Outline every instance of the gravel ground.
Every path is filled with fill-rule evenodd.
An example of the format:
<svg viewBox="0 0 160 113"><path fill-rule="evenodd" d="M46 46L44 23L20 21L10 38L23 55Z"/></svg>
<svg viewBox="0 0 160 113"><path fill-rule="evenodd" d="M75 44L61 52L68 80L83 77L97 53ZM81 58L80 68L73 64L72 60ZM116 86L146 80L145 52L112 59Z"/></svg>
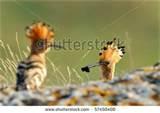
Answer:
<svg viewBox="0 0 160 113"><path fill-rule="evenodd" d="M104 105L108 106L115 105L121 106L130 105L137 105L141 106L145 105L150 106L160 105L160 63L158 63L153 66L137 69L120 77L118 77L111 81L107 82L97 81L93 81L79 85L72 85L64 87L55 87L43 89L40 91L33 91L35 92L27 91L21 91L17 92L12 89L14 88L6 88L0 91L0 105L8 106L35 105L47 105L51 106L56 105L65 105L69 106L74 105L78 105L82 106L87 105Z"/></svg>

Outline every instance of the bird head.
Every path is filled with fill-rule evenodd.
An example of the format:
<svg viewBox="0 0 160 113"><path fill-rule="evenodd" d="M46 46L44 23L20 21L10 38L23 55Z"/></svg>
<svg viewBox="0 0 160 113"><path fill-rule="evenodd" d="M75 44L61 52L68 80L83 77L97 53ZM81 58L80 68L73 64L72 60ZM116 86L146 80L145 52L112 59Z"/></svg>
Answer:
<svg viewBox="0 0 160 113"><path fill-rule="evenodd" d="M31 41L31 46L34 52L35 50L36 52L39 51L43 52L46 51L44 52L48 51L48 49L53 42L54 36L55 34L53 29L47 24L43 22L35 22L37 23L33 23L32 25L26 27L26 35Z"/></svg>
<svg viewBox="0 0 160 113"><path fill-rule="evenodd" d="M115 37L112 41L108 41L104 47L103 47L99 53L99 62L102 63L102 61L105 65L105 63L108 64L114 64L118 63L125 53L125 46L123 46L121 42L120 43L118 39L118 42L116 38Z"/></svg>

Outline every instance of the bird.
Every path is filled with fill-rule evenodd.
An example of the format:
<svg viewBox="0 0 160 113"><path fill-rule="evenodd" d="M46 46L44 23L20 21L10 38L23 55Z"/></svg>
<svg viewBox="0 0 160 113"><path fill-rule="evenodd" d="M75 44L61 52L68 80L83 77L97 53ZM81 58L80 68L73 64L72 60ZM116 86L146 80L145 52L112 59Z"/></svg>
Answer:
<svg viewBox="0 0 160 113"><path fill-rule="evenodd" d="M115 71L115 67L117 63L121 60L125 53L125 47L122 42L121 42L115 38L111 41L107 41L107 42L104 47L103 47L99 53L99 62L101 65L100 64L101 70L101 79L104 81L113 80Z"/></svg>
<svg viewBox="0 0 160 113"><path fill-rule="evenodd" d="M49 27L51 26L49 25L44 22L39 21L34 23L29 26L26 27L26 36L30 41L30 52L27 58L26 58L18 64L17 68L16 77L16 89L17 91L22 90L36 90L40 89L47 75L46 63L45 56L46 58L46 53L49 51L54 40L55 33L53 28Z"/></svg>
<svg viewBox="0 0 160 113"><path fill-rule="evenodd" d="M95 66L100 66L101 70L101 80L105 81L112 80L114 78L115 66L122 58L124 56L125 52L125 47L122 42L121 42L115 38L111 41L107 41L107 42L104 47L103 47L99 53L99 60L96 64L88 65L84 67L81 68L81 71L86 72L90 72L90 68L97 67Z"/></svg>

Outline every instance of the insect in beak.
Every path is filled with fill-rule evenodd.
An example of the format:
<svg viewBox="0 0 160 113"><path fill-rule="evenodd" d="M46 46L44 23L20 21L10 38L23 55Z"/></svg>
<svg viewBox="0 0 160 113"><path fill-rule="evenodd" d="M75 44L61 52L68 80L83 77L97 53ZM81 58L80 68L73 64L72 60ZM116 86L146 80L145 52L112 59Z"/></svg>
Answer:
<svg viewBox="0 0 160 113"><path fill-rule="evenodd" d="M91 65L87 65L87 66L81 68L81 71L84 72L90 72L90 68L96 67L102 65L108 65L110 63L108 62L98 62L96 63Z"/></svg>

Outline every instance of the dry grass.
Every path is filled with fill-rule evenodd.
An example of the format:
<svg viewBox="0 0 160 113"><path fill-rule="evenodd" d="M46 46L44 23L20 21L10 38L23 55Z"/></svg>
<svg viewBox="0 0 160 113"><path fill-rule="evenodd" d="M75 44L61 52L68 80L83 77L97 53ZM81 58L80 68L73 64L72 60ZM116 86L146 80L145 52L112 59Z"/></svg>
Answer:
<svg viewBox="0 0 160 113"><path fill-rule="evenodd" d="M53 84L54 81L57 86L57 84L60 85L65 86L71 84L75 83L73 84L82 83L83 81L83 79L79 73L76 69L68 66L66 67L62 67L65 68L66 71L65 72L61 71L61 69L55 65L51 59L47 57L47 60L49 64L48 65L49 68L50 66L50 70L48 74L49 76L52 75L54 75L46 82L50 82L47 84Z"/></svg>
<svg viewBox="0 0 160 113"><path fill-rule="evenodd" d="M22 50L20 44L18 40L18 36L16 32L16 44L18 52L19 53L15 53L10 46L11 45L4 43L1 39L0 42L0 51L4 53L2 57L2 53L0 56L0 83L11 84L15 84L16 82L16 70L18 62L19 62L25 58L26 58L30 50L28 46L26 49L27 50ZM69 84L76 83L82 83L83 81L83 79L76 69L68 66L66 67L62 67L66 69L66 72L60 71L62 70L58 68L51 59L47 57L47 66L49 69L48 73L48 77L46 81L46 84L49 85L60 85L65 86Z"/></svg>

